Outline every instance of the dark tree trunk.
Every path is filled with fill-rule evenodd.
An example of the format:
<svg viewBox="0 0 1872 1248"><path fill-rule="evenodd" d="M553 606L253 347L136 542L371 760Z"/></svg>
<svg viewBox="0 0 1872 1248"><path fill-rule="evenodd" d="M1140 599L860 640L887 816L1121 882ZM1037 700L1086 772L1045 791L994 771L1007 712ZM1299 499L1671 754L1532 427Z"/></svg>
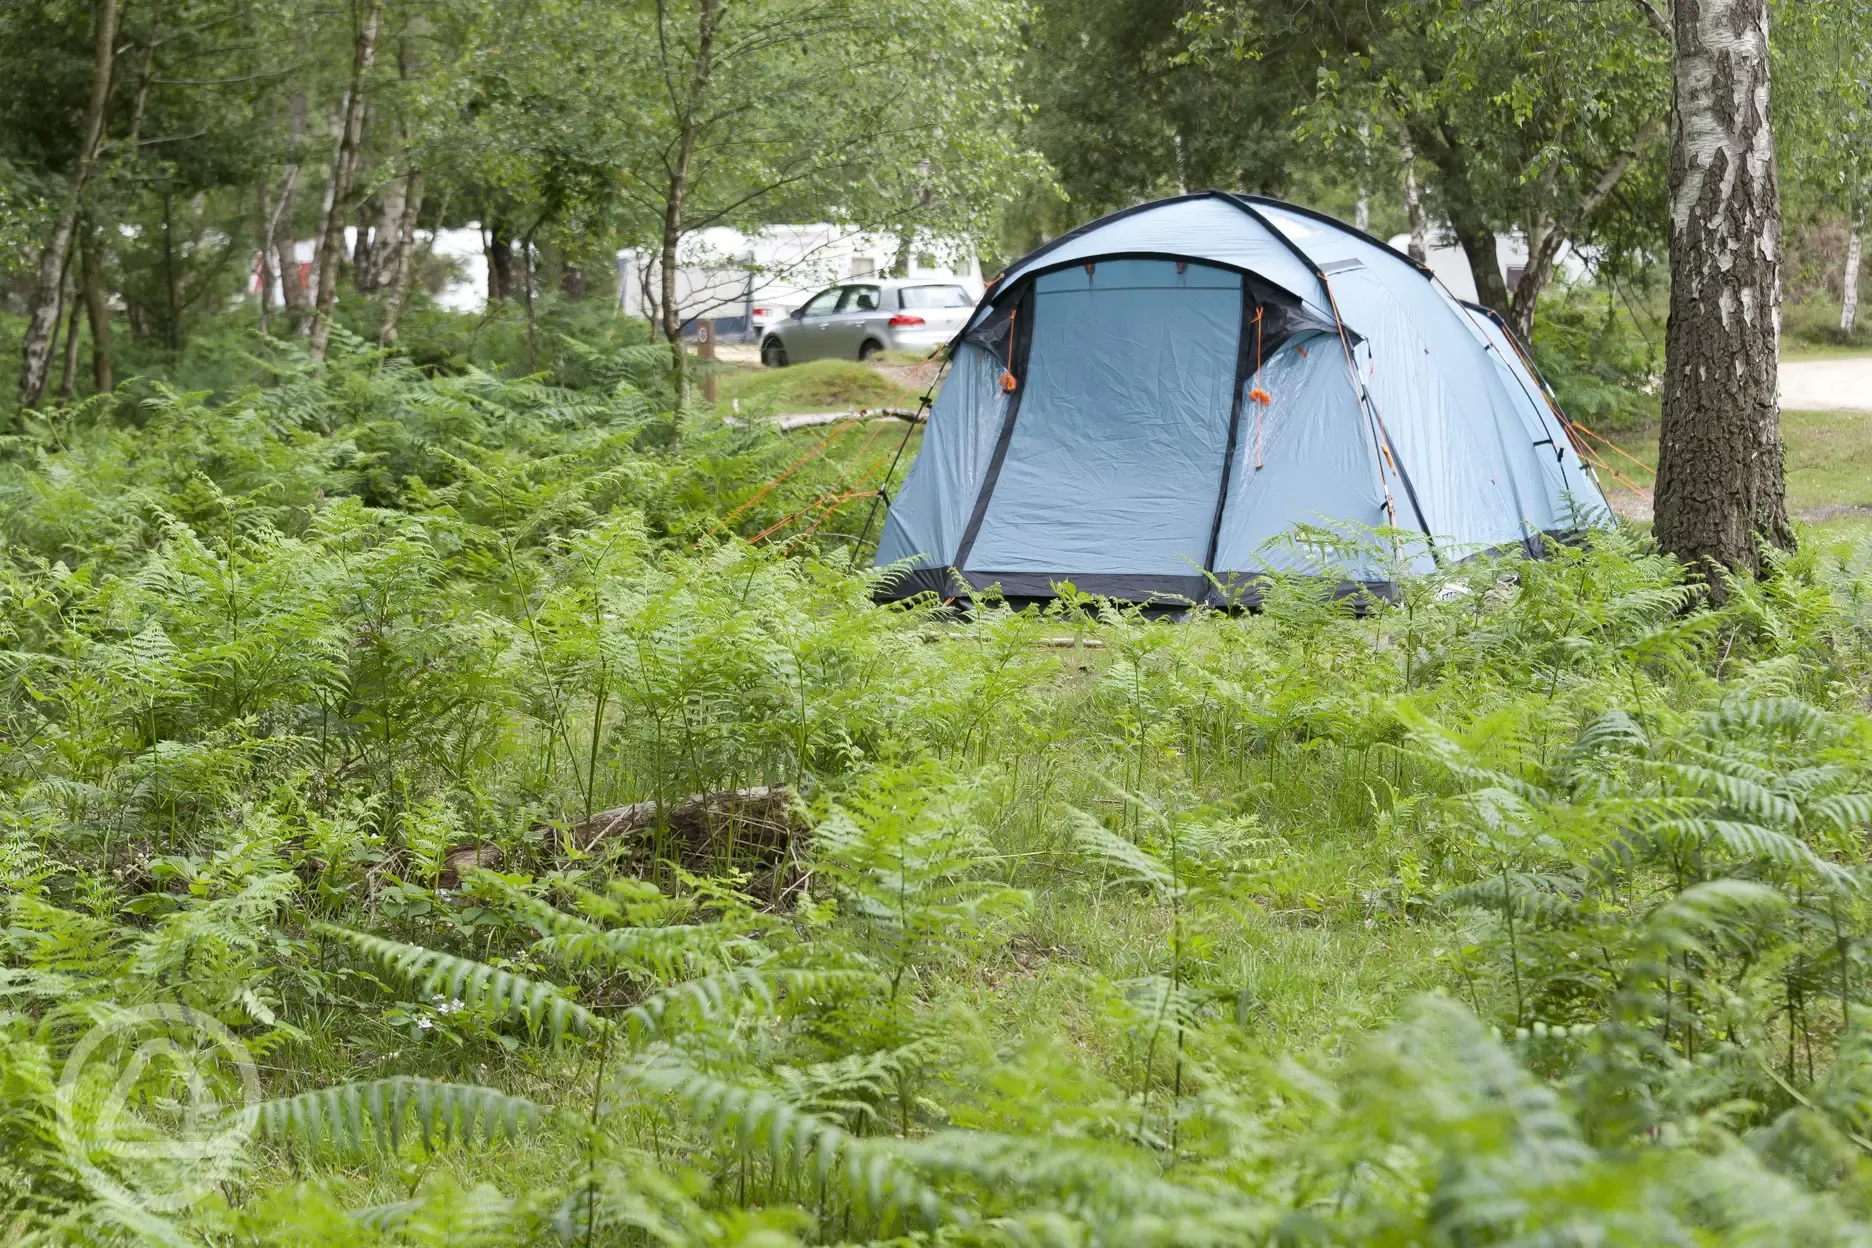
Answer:
<svg viewBox="0 0 1872 1248"><path fill-rule="evenodd" d="M374 245L372 229L374 213L370 201L359 204L356 216L354 239L350 261L354 283L360 292L369 293L375 289L377 280L374 259L377 250Z"/></svg>
<svg viewBox="0 0 1872 1248"><path fill-rule="evenodd" d="M382 11L372 3L358 31L339 144L334 155L329 191L331 198L316 259L315 305L309 355L315 360L323 360L329 341L343 247L344 221L361 150L364 124L366 80L374 64Z"/></svg>
<svg viewBox="0 0 1872 1248"><path fill-rule="evenodd" d="M1477 302L1505 317L1510 316L1510 303L1505 279L1500 266L1494 224L1484 212L1472 184L1466 158L1460 142L1447 125L1431 122L1413 126L1412 145L1416 152L1427 155L1436 169L1439 197L1457 243L1463 249L1471 271Z"/></svg>
<svg viewBox="0 0 1872 1248"><path fill-rule="evenodd" d="M163 254L162 262L164 289L164 339L171 358L179 352L181 306L175 262L175 252L173 234L173 192L166 187L161 194Z"/></svg>
<svg viewBox="0 0 1872 1248"><path fill-rule="evenodd" d="M586 293L586 278L581 266L568 262L563 265L559 283L562 294L568 299L574 301L583 301Z"/></svg>
<svg viewBox="0 0 1872 1248"><path fill-rule="evenodd" d="M269 240L278 274L282 302L297 325L304 325L311 312L310 294L306 282L302 280L296 253L294 211L300 176L300 157L305 135L308 101L305 91L296 91L288 99L288 162L283 171L269 229Z"/></svg>
<svg viewBox="0 0 1872 1248"><path fill-rule="evenodd" d="M67 294L70 310L66 324L66 334L58 396L60 406L68 405L72 397L76 378L81 308L79 299Z"/></svg>
<svg viewBox="0 0 1872 1248"><path fill-rule="evenodd" d="M681 338L682 322L678 289L679 264L678 255L681 237L680 218L684 190L681 177L673 176L666 204L659 259L659 310L662 320L663 337L670 346L672 357L672 377L680 406L687 398L686 364Z"/></svg>
<svg viewBox="0 0 1872 1248"><path fill-rule="evenodd" d="M702 129L701 113L710 82L715 34L721 0L698 0L696 56L691 70L675 159L670 169L661 240L661 311L664 333L672 351L672 372L679 406L687 401L688 381L686 362L681 340L682 320L677 285L680 248L691 166Z"/></svg>
<svg viewBox="0 0 1872 1248"><path fill-rule="evenodd" d="M486 237L486 250L488 265L488 296L490 304L502 302L519 290L515 275L512 227L506 220L496 219L489 228Z"/></svg>
<svg viewBox="0 0 1872 1248"><path fill-rule="evenodd" d="M82 197L102 147L113 68L118 20L117 0L96 0L94 7L95 52L90 93L80 147L67 182L65 198L51 232L40 251L31 306L24 343L19 388L20 407L29 407L39 403L47 382L53 338L60 319L67 264Z"/></svg>
<svg viewBox="0 0 1872 1248"><path fill-rule="evenodd" d="M1769 110L1768 0L1677 0L1673 7L1674 87L1669 173L1671 197L1669 240L1671 285L1654 528L1660 547L1701 571L1718 597L1723 593L1719 569L1752 574L1760 572L1758 538L1788 550L1795 545L1787 514L1778 403L1780 206Z"/></svg>
<svg viewBox="0 0 1872 1248"><path fill-rule="evenodd" d="M110 333L109 310L103 279L103 252L100 238L94 229L87 229L80 244L82 290L87 311L92 343L92 363L95 389L99 393L106 393L114 389L114 373L110 350Z"/></svg>
<svg viewBox="0 0 1872 1248"><path fill-rule="evenodd" d="M1495 232L1486 221L1464 220L1452 217L1452 230L1465 255L1477 293L1476 302L1505 317L1510 315L1509 299L1505 278L1501 266Z"/></svg>

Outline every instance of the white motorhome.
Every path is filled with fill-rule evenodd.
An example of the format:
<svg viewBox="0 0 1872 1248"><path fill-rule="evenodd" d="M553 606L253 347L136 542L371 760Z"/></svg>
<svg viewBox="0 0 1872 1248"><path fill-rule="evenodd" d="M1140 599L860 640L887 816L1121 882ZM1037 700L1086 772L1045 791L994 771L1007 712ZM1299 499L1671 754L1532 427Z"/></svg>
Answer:
<svg viewBox="0 0 1872 1248"><path fill-rule="evenodd" d="M685 323L712 318L723 336L755 339L766 325L782 319L824 287L849 279L895 273L902 249L900 235L858 231L849 227L821 224L768 226L751 233L720 227L688 235L679 252L681 263L676 276L677 304ZM906 276L956 282L978 299L984 289L978 259L967 241L921 233L908 248ZM660 301L658 257L642 251L624 251L617 254L620 308L628 315L650 317Z"/></svg>
<svg viewBox="0 0 1872 1248"><path fill-rule="evenodd" d="M752 233L717 227L689 235L681 245L676 298L685 323L712 318L723 336L754 339L767 324L782 319L828 285L854 278L892 273L900 256L900 236L822 224L768 226ZM461 227L416 233L416 250L447 261L449 274L435 300L449 311L479 313L487 307L487 266L484 236L477 222ZM955 282L978 299L984 288L978 261L968 241L920 233L909 250L908 271L900 276ZM616 254L620 310L627 315L650 318L660 298L660 278L654 253L626 249ZM310 282L315 243L310 238L295 244L295 257ZM250 290L261 288L258 256ZM347 254L355 239L355 227L346 227Z"/></svg>

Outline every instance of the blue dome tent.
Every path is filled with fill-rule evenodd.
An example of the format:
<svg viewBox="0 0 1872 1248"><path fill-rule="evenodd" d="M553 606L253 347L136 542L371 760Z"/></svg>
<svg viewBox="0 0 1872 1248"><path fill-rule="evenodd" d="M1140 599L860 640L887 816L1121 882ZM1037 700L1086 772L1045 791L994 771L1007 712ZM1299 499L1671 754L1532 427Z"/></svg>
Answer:
<svg viewBox="0 0 1872 1248"><path fill-rule="evenodd" d="M1061 581L1091 593L1144 603L1253 602L1256 574L1309 568L1303 550L1273 541L1301 524L1421 530L1420 570L1485 549L1521 546L1538 555L1543 534L1567 536L1608 516L1601 491L1511 334L1485 310L1457 303L1419 264L1336 219L1263 197L1210 191L1142 204L1091 223L1027 255L996 280L951 348L950 372L930 414L921 450L898 496L889 501L877 564L900 565L881 595L964 597L992 586L1011 599L1049 598ZM1345 569L1346 580L1381 587L1385 573L1375 566Z"/></svg>

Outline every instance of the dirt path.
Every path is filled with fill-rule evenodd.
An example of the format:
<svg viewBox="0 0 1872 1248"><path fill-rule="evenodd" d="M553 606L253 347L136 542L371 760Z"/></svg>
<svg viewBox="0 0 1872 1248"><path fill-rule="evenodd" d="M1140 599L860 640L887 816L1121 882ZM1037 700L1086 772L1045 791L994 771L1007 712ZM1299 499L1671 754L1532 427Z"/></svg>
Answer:
<svg viewBox="0 0 1872 1248"><path fill-rule="evenodd" d="M1783 362L1780 367L1780 381L1783 407L1797 411L1872 411L1872 356Z"/></svg>

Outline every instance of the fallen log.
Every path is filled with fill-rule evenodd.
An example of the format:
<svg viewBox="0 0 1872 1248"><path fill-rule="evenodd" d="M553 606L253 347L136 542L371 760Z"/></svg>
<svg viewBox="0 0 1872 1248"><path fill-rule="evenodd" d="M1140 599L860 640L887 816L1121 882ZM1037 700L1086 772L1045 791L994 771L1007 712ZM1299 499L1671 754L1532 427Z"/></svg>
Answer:
<svg viewBox="0 0 1872 1248"><path fill-rule="evenodd" d="M499 847L486 843L453 847L444 856L438 879L438 886L445 889L459 888L462 876L468 871L479 868L497 870L504 862L504 856Z"/></svg>
<svg viewBox="0 0 1872 1248"><path fill-rule="evenodd" d="M652 799L600 812L567 828L568 834L582 852L589 853L602 842L655 827L659 822L673 830L702 833L703 839L712 839L712 828L739 825L757 826L769 831L791 832L785 815L791 792L784 786L760 786L692 796L670 806Z"/></svg>
<svg viewBox="0 0 1872 1248"><path fill-rule="evenodd" d="M647 870L663 859L674 862L696 874L723 869L744 869L768 876L766 882L777 895L788 879L798 875L796 831L790 817L791 791L785 786L758 786L690 796L674 804L648 800L602 811L561 829L542 824L535 827L563 851L587 856L608 842L629 839L623 855L637 868ZM498 868L505 858L499 848L489 843L455 846L445 854L438 882L442 888L458 888L463 874L477 867Z"/></svg>

